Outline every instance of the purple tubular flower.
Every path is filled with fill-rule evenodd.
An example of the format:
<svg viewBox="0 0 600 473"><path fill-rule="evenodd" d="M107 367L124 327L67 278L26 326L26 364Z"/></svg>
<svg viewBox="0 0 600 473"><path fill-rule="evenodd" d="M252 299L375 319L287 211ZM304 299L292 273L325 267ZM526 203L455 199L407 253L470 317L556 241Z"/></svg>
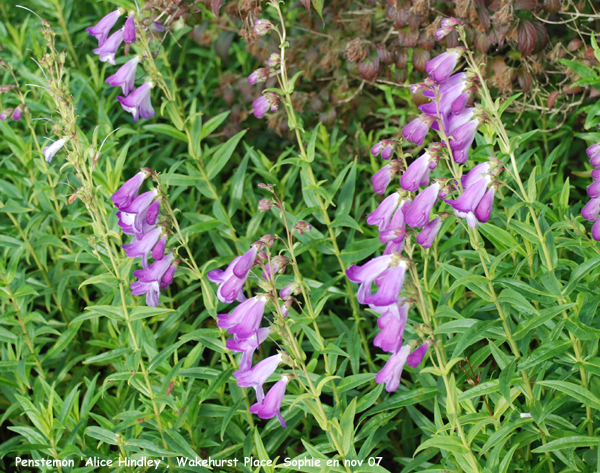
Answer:
<svg viewBox="0 0 600 473"><path fill-rule="evenodd" d="M123 245L122 248L126 251L126 255L131 258L142 258L143 268L148 268L148 256L155 246L161 237L162 229L157 227L144 235L141 238L135 237L130 244Z"/></svg>
<svg viewBox="0 0 600 473"><path fill-rule="evenodd" d="M394 392L398 389L402 372L408 356L410 352L410 345L404 345L395 353L389 358L383 369L378 372L375 378L377 383L386 383L386 392Z"/></svg>
<svg viewBox="0 0 600 473"><path fill-rule="evenodd" d="M167 237L163 236L155 245L153 248L151 253L154 260L161 260L163 257L165 252Z"/></svg>
<svg viewBox="0 0 600 473"><path fill-rule="evenodd" d="M259 418L264 419L270 419L276 415L282 427L286 428L287 426L285 421L281 415L280 411L287 384L289 380L287 376L283 376L269 391L262 402L258 402L251 406L249 410L252 413L258 415Z"/></svg>
<svg viewBox="0 0 600 473"><path fill-rule="evenodd" d="M126 44L131 44L135 42L136 36L135 27L135 23L134 14L130 14L125 22L123 33L123 38Z"/></svg>
<svg viewBox="0 0 600 473"><path fill-rule="evenodd" d="M64 145L65 144L65 140L63 139L59 139L50 145L44 148L43 151L44 156L46 161L51 162L53 158Z"/></svg>
<svg viewBox="0 0 600 473"><path fill-rule="evenodd" d="M252 365L252 358L254 353L261 343L265 341L270 332L270 327L265 327L257 330L257 332L247 339L241 339L235 335L233 339L228 339L226 342L226 346L229 350L242 353L239 365L240 371L247 371L251 369Z"/></svg>
<svg viewBox="0 0 600 473"><path fill-rule="evenodd" d="M132 283L130 287L133 295L139 295L146 294L146 303L148 306L157 307L159 300L161 285L161 280L169 268L170 270L170 264L173 258L173 254L169 254L159 261L154 262L151 266L144 270L136 270L133 274L140 279Z"/></svg>
<svg viewBox="0 0 600 473"><path fill-rule="evenodd" d="M395 192L383 200L375 211L369 214L366 219L367 224L372 225L377 225L380 231L386 231L390 226L391 220L400 202L400 198L399 193Z"/></svg>
<svg viewBox="0 0 600 473"><path fill-rule="evenodd" d="M230 264L225 271L219 270L210 271L207 276L210 281L220 284L217 291L217 296L220 301L226 303L230 303L237 299L241 303L244 299L243 290L243 286L256 257L257 252L257 248L253 246L250 250L243 255L235 258Z"/></svg>
<svg viewBox="0 0 600 473"><path fill-rule="evenodd" d="M599 241L600 241L600 218L599 220L598 218L592 227L592 236L594 240Z"/></svg>
<svg viewBox="0 0 600 473"><path fill-rule="evenodd" d="M448 50L427 62L425 69L429 76L433 78L436 82L441 83L446 82L452 73L456 65L458 60L462 54L462 50L456 48Z"/></svg>
<svg viewBox="0 0 600 473"><path fill-rule="evenodd" d="M278 354L267 358L259 362L251 369L246 371L240 370L233 373L233 375L237 380L238 387L251 387L255 389L257 397L257 402L261 402L265 399L263 388L264 384L275 371L282 360L282 354Z"/></svg>
<svg viewBox="0 0 600 473"><path fill-rule="evenodd" d="M594 180L599 179L600 179L600 169L595 169L591 171L591 176Z"/></svg>
<svg viewBox="0 0 600 473"><path fill-rule="evenodd" d="M430 346L430 342L428 340L418 348L408 355L406 362L408 365L414 368L418 366L422 361Z"/></svg>
<svg viewBox="0 0 600 473"><path fill-rule="evenodd" d="M386 246L385 250L384 251L384 255L392 255L396 253L399 254L401 253L404 246L405 239L401 239L403 240L397 244L394 240L389 242Z"/></svg>
<svg viewBox="0 0 600 473"><path fill-rule="evenodd" d="M353 282L361 283L356 297L361 304L373 304L377 306L386 306L395 302L398 298L402 287L407 266L406 262L393 255L384 255L379 257L374 258L361 267L353 265L346 271L347 277ZM372 295L372 284L374 281L378 287L376 293Z"/></svg>
<svg viewBox="0 0 600 473"><path fill-rule="evenodd" d="M137 67L140 61L140 56L135 56L124 64L115 74L107 78L105 82L115 87L121 87L124 95L127 96L134 88L135 79Z"/></svg>
<svg viewBox="0 0 600 473"><path fill-rule="evenodd" d="M125 208L121 209L124 212L130 214L135 214L134 220L132 226L134 232L136 236L140 236L144 233L144 223L146 223L146 213L158 193L155 189L144 193L135 198L131 204Z"/></svg>
<svg viewBox="0 0 600 473"><path fill-rule="evenodd" d="M598 214L600 213L600 198L593 198L582 208L581 214L585 219L591 222L595 222L598 218Z"/></svg>
<svg viewBox="0 0 600 473"><path fill-rule="evenodd" d="M590 158L590 162L593 167L597 167L600 166L600 143L596 143L587 148L586 152L589 158Z"/></svg>
<svg viewBox="0 0 600 473"><path fill-rule="evenodd" d="M143 118L155 117L155 111L152 106L151 101L151 90L153 87L153 83L147 81L131 92L127 97L117 96L117 98L121 103L123 109L133 115L134 121L138 121L140 116Z"/></svg>
<svg viewBox="0 0 600 473"><path fill-rule="evenodd" d="M372 146L371 151L370 151L373 156L376 157L381 153L384 147L383 143L381 141Z"/></svg>
<svg viewBox="0 0 600 473"><path fill-rule="evenodd" d="M428 171L430 172L429 166L430 160L430 156L428 152L426 152L410 164L404 173L401 178L401 186L405 191L414 192L418 191L419 187L426 176L428 177Z"/></svg>
<svg viewBox="0 0 600 473"><path fill-rule="evenodd" d="M102 62L107 62L112 65L116 65L115 56L116 53L123 40L123 29L120 29L111 35L102 45L92 51L100 56L99 60Z"/></svg>
<svg viewBox="0 0 600 473"><path fill-rule="evenodd" d="M217 324L220 328L227 329L230 334L234 334L243 339L248 338L254 334L258 329L263 316L267 299L263 296L256 296L243 302L230 314L219 314Z"/></svg>
<svg viewBox="0 0 600 473"><path fill-rule="evenodd" d="M408 316L408 312L410 305L401 299L387 307L387 309L379 318L377 323L381 331L375 338L373 344L377 347L381 348L383 351L395 353L401 347L404 332Z"/></svg>
<svg viewBox="0 0 600 473"><path fill-rule="evenodd" d="M491 179L488 175L478 181L462 193L459 198L454 200L450 199L445 200L446 203L450 205L456 210L463 213L474 212L486 192Z"/></svg>
<svg viewBox="0 0 600 473"><path fill-rule="evenodd" d="M101 46L105 43L110 31L117 21L121 14L118 9L103 17L95 26L86 28L86 32L91 35L95 37L98 41L98 45Z"/></svg>
<svg viewBox="0 0 600 473"><path fill-rule="evenodd" d="M391 157L393 153L394 148L391 144L387 144L381 153L381 158L385 160L389 160Z"/></svg>
<svg viewBox="0 0 600 473"><path fill-rule="evenodd" d="M146 220L149 225L154 225L156 222L160 209L160 204L161 204L160 200L155 200L149 207L146 213Z"/></svg>
<svg viewBox="0 0 600 473"><path fill-rule="evenodd" d="M4 121L11 116L12 116L13 110L14 109L6 109L0 113L0 120L3 121Z"/></svg>
<svg viewBox="0 0 600 473"><path fill-rule="evenodd" d="M162 289L166 289L172 282L173 281L175 272L177 268L177 264L173 263L169 267L162 277L160 282L160 286Z"/></svg>
<svg viewBox="0 0 600 473"><path fill-rule="evenodd" d="M145 172L140 172L125 182L111 197L114 204L119 210L123 210L129 206L137 196L140 188L147 176Z"/></svg>
<svg viewBox="0 0 600 473"><path fill-rule="evenodd" d="M597 197L600 193L600 179L595 179L593 183L589 186L588 185L587 191L588 195L593 198Z"/></svg>
<svg viewBox="0 0 600 473"><path fill-rule="evenodd" d="M486 192L474 211L475 216L480 223L487 223L490 219L495 193L495 187L491 186Z"/></svg>
<svg viewBox="0 0 600 473"><path fill-rule="evenodd" d="M403 128L402 133L405 139L414 143L418 145L422 145L425 137L430 127L434 120L434 118L429 115L425 114L421 114L420 116L412 121L407 125Z"/></svg>
<svg viewBox="0 0 600 473"><path fill-rule="evenodd" d="M16 121L19 121L21 118L23 113L21 108L19 107L17 107L14 111L12 115L12 119Z"/></svg>
<svg viewBox="0 0 600 473"><path fill-rule="evenodd" d="M372 182L374 192L381 195L385 193L389 184L391 181L394 174L392 171L390 163L374 174L371 180Z"/></svg>
<svg viewBox="0 0 600 473"><path fill-rule="evenodd" d="M253 112L256 118L262 118L266 113L270 107L269 101L265 95L262 95L256 99L252 104L253 108Z"/></svg>
<svg viewBox="0 0 600 473"><path fill-rule="evenodd" d="M426 225L419 234L416 239L417 243L418 243L424 248L430 248L432 245L442 225L442 219L438 216Z"/></svg>
<svg viewBox="0 0 600 473"><path fill-rule="evenodd" d="M431 211L437 200L440 188L439 183L435 182L435 183L421 191L414 200L404 216L405 223L412 228L423 228L430 220Z"/></svg>
<svg viewBox="0 0 600 473"><path fill-rule="evenodd" d="M461 126L452 131L451 136L449 139L450 147L452 149L455 162L462 164L468 160L468 152L475 137L479 124L479 120L473 120Z"/></svg>
<svg viewBox="0 0 600 473"><path fill-rule="evenodd" d="M381 232L379 236L380 240L384 245L390 242L397 243L401 243L404 239L406 233L404 229L399 227Z"/></svg>
<svg viewBox="0 0 600 473"><path fill-rule="evenodd" d="M268 79L269 75L269 74L266 68L260 68L256 70L248 77L248 80L249 84L254 85L259 82L264 82Z"/></svg>
<svg viewBox="0 0 600 473"><path fill-rule="evenodd" d="M461 183L464 190L468 189L470 187L478 181L482 179L484 174L490 173L490 162L485 162L477 165L473 168L465 175L461 176Z"/></svg>

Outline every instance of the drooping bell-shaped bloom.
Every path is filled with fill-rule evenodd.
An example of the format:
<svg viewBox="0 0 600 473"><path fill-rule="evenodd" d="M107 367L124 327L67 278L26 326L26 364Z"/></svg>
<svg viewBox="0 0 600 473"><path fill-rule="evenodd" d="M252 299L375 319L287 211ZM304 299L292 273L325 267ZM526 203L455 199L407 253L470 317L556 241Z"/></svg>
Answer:
<svg viewBox="0 0 600 473"><path fill-rule="evenodd" d="M426 63L425 70L430 77L437 82L440 83L446 82L452 73L459 59L464 52L464 48L452 48L434 58Z"/></svg>
<svg viewBox="0 0 600 473"><path fill-rule="evenodd" d="M155 111L152 106L151 101L151 90L153 87L153 82L147 81L131 92L127 97L117 96L117 98L121 103L124 110L132 114L134 121L138 121L140 116L143 118L155 117Z"/></svg>
<svg viewBox="0 0 600 473"><path fill-rule="evenodd" d="M144 233L144 224L146 224L146 212L158 194L157 190L155 189L141 194L133 200L131 204L125 208L122 209L123 212L130 214L135 214L135 216L132 225L133 230L136 236L140 236Z"/></svg>
<svg viewBox="0 0 600 473"><path fill-rule="evenodd" d="M22 114L23 113L21 108L19 107L17 107L14 111L12 115L12 119L16 121L20 121Z"/></svg>
<svg viewBox="0 0 600 473"><path fill-rule="evenodd" d="M426 114L422 114L412 121L403 128L402 133L405 139L414 143L418 145L422 145L425 137L428 131L434 120L432 116Z"/></svg>
<svg viewBox="0 0 600 473"><path fill-rule="evenodd" d="M368 215L366 219L367 224L372 225L377 225L380 231L384 231L388 229L395 212L396 212L401 201L400 196L396 191L383 200L377 208L377 209Z"/></svg>
<svg viewBox="0 0 600 473"><path fill-rule="evenodd" d="M153 248L151 253L152 257L154 260L158 260L162 259L165 253L167 238L166 236L162 236L158 242L157 242Z"/></svg>
<svg viewBox="0 0 600 473"><path fill-rule="evenodd" d="M420 186L427 185L429 181L429 174L431 170L430 163L435 163L428 152L426 152L411 163L401 177L401 186L405 191L414 192L418 191Z"/></svg>
<svg viewBox="0 0 600 473"><path fill-rule="evenodd" d="M162 235L162 229L158 227L143 235L141 238L135 237L130 244L126 244L122 246L125 251L127 256L131 258L141 258L144 268L148 268L148 255L150 254Z"/></svg>
<svg viewBox="0 0 600 473"><path fill-rule="evenodd" d="M252 413L258 415L259 418L264 419L269 419L276 416L283 428L287 427L286 423L280 413L281 407L287 384L289 380L287 376L283 376L268 392L262 402L258 402L251 406L249 410Z"/></svg>
<svg viewBox="0 0 600 473"><path fill-rule="evenodd" d="M444 18L441 22L441 28L437 29L434 34L438 41L442 39L447 35L454 30L456 26L460 24L457 19L453 18Z"/></svg>
<svg viewBox="0 0 600 473"><path fill-rule="evenodd" d="M440 184L436 182L431 185L420 192L414 200L404 216L405 223L412 228L423 228L430 220L431 210L437 201L440 188Z"/></svg>
<svg viewBox="0 0 600 473"><path fill-rule="evenodd" d="M98 45L101 46L105 43L111 30L117 21L121 14L121 13L118 9L103 17L95 26L86 28L86 32L91 35L95 37L98 41Z"/></svg>
<svg viewBox="0 0 600 473"><path fill-rule="evenodd" d="M593 198L582 208L581 214L585 219L591 222L595 222L598 218L598 214L600 213L600 197L598 198Z"/></svg>
<svg viewBox="0 0 600 473"><path fill-rule="evenodd" d="M424 248L430 248L432 245L442 225L441 217L438 216L426 225L421 231L415 240Z"/></svg>
<svg viewBox="0 0 600 473"><path fill-rule="evenodd" d="M587 154L590 159L590 164L594 167L599 167L600 165L600 143L596 143L587 148L586 152Z"/></svg>
<svg viewBox="0 0 600 473"><path fill-rule="evenodd" d="M260 82L264 82L268 79L269 75L269 71L265 68L259 68L249 75L248 80L249 84L254 85Z"/></svg>
<svg viewBox="0 0 600 473"><path fill-rule="evenodd" d="M487 223L491 216L491 211L492 211L495 193L495 187L491 185L487 190L474 211L474 213L480 223Z"/></svg>
<svg viewBox="0 0 600 473"><path fill-rule="evenodd" d="M381 195L385 193L389 184L391 181L395 173L392 170L391 164L388 164L374 174L371 180L372 182L374 192Z"/></svg>
<svg viewBox="0 0 600 473"><path fill-rule="evenodd" d="M251 337L258 329L262 320L264 310L267 300L266 296L258 295L243 302L229 314L219 314L217 324L220 328L227 329L230 334L234 334L243 339Z"/></svg>
<svg viewBox="0 0 600 473"><path fill-rule="evenodd" d="M65 140L63 139L59 139L50 145L44 148L43 151L44 156L46 161L51 162L53 158L64 145L65 144Z"/></svg>
<svg viewBox="0 0 600 473"><path fill-rule="evenodd" d="M115 74L107 78L105 82L115 87L121 87L124 95L126 96L134 89L135 79L137 67L140 61L140 56L135 56L124 64Z"/></svg>
<svg viewBox="0 0 600 473"><path fill-rule="evenodd" d="M428 341L423 343L420 347L413 351L407 358L406 363L410 366L414 368L418 366L422 361L430 346L430 342Z"/></svg>
<svg viewBox="0 0 600 473"><path fill-rule="evenodd" d="M267 327L257 329L257 332L247 339L242 339L236 336L234 338L226 340L226 347L233 351L242 353L239 365L240 371L246 371L251 369L252 365L252 358L254 353L261 343L265 341L270 332L270 328Z"/></svg>
<svg viewBox="0 0 600 473"><path fill-rule="evenodd" d="M215 283L219 284L217 291L217 296L220 301L226 303L230 303L237 299L240 302L244 300L243 291L243 286L255 261L258 250L256 246L252 246L244 255L235 258L226 269L225 271L217 269L209 272L207 275L209 280Z"/></svg>
<svg viewBox="0 0 600 473"><path fill-rule="evenodd" d="M253 107L253 112L256 118L262 118L266 113L269 109L273 112L277 110L280 100L279 96L274 93L270 92L266 92L255 100L252 105Z"/></svg>
<svg viewBox="0 0 600 473"><path fill-rule="evenodd" d="M360 283L357 299L361 304L372 304L378 306L385 306L394 303L398 298L402 288L407 267L407 262L394 255L385 255L374 258L362 266L352 265L346 272L348 279L353 282ZM374 281L378 289L373 295L372 291L372 285Z"/></svg>
<svg viewBox="0 0 600 473"><path fill-rule="evenodd" d="M397 352L390 356L383 369L378 372L375 378L377 383L386 383L386 392L394 392L398 389L402 372L408 356L410 352L410 345L403 345Z"/></svg>
<svg viewBox="0 0 600 473"><path fill-rule="evenodd" d="M243 387L251 387L255 389L257 397L257 402L261 402L265 399L263 388L264 384L275 371L282 360L282 354L278 354L269 357L261 361L249 370L238 370L233 374L237 381L238 386Z"/></svg>
<svg viewBox="0 0 600 473"><path fill-rule="evenodd" d="M167 270L163 275L161 279L160 284L161 289L166 289L172 282L173 281L175 272L177 268L177 263L172 263Z"/></svg>
<svg viewBox="0 0 600 473"><path fill-rule="evenodd" d="M473 168L466 174L461 177L461 183L464 190L465 190L472 186L476 182L483 178L483 175L489 174L491 169L490 162L484 162L477 165Z"/></svg>
<svg viewBox="0 0 600 473"><path fill-rule="evenodd" d="M107 62L112 65L116 65L115 56L116 53L123 40L123 29L120 29L111 35L102 45L95 49L92 49L94 53L100 55L99 60L102 62Z"/></svg>
<svg viewBox="0 0 600 473"><path fill-rule="evenodd" d="M136 40L135 22L134 15L132 14L128 16L128 17L124 25L123 37L124 41L128 44L132 44Z"/></svg>
<svg viewBox="0 0 600 473"><path fill-rule="evenodd" d="M484 177L476 182L461 194L458 199L446 199L445 202L453 207L454 209L464 213L474 212L485 194L491 181L491 175L485 175Z"/></svg>
<svg viewBox="0 0 600 473"><path fill-rule="evenodd" d="M373 344L377 347L381 348L383 351L395 353L401 347L405 328L408 316L408 311L410 307L409 303L404 301L404 299L401 299L387 307L386 311L380 316L377 323L381 331L375 338Z"/></svg>
<svg viewBox="0 0 600 473"><path fill-rule="evenodd" d="M149 306L155 307L159 304L159 299L162 279L168 269L170 269L170 264L173 258L173 254L169 254L159 261L154 262L151 266L144 270L138 270L134 271L134 276L139 277L139 280L132 283L130 287L133 295L139 295L146 294L146 304Z"/></svg>
<svg viewBox="0 0 600 473"><path fill-rule="evenodd" d="M123 210L129 206L138 195L141 186L148 175L144 172L139 172L123 184L111 197L114 204L119 210Z"/></svg>
<svg viewBox="0 0 600 473"><path fill-rule="evenodd" d="M146 220L149 225L153 225L155 224L160 211L160 207L161 203L160 199L158 199L153 202L149 207L146 213Z"/></svg>
<svg viewBox="0 0 600 473"><path fill-rule="evenodd" d="M468 160L468 152L473 142L480 122L477 118L464 124L452 131L449 140L450 147L453 152L453 157L456 163L463 164Z"/></svg>

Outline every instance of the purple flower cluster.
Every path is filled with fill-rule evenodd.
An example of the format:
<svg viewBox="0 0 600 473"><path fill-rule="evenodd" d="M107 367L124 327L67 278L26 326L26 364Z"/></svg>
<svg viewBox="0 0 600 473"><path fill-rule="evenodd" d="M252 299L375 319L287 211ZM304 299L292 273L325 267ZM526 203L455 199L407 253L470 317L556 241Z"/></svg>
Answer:
<svg viewBox="0 0 600 473"><path fill-rule="evenodd" d="M122 185L111 197L114 204L118 209L117 215L118 223L123 233L135 236L131 242L122 246L129 258L140 258L142 262L142 269L137 270L132 273L138 280L131 284L132 295L139 295L146 294L146 302L148 306L156 307L159 302L160 291L167 288L173 280L177 265L173 255L170 251L166 251L167 236L164 223L160 221L160 214L161 200L156 189L139 194L141 185L152 171L143 170ZM154 262L148 263L150 255Z"/></svg>
<svg viewBox="0 0 600 473"><path fill-rule="evenodd" d="M124 110L132 114L134 121L138 121L140 117L145 118L155 117L155 112L151 103L151 90L155 84L148 80L135 89L135 80L137 67L141 60L141 56L135 56L128 61L114 74L106 79L107 83L114 87L121 87L124 96L117 96ZM123 40L127 45L134 43L136 38L136 31L135 18L133 12L128 16L123 27L109 36L110 32L123 12L120 8L107 15L94 26L86 29L88 33L98 39L98 47L92 51L100 56L100 61L116 65L115 56Z"/></svg>
<svg viewBox="0 0 600 473"><path fill-rule="evenodd" d="M600 220L598 217L600 213L600 143L596 143L587 148L586 152L594 169L591 174L594 182L587 187L587 192L591 199L583 208L581 212L582 216L587 220L595 223L592 227L592 236L595 241L600 241Z"/></svg>
<svg viewBox="0 0 600 473"><path fill-rule="evenodd" d="M270 332L270 327L260 327L269 298L267 294L258 294L248 299L244 296L243 287L250 274L251 269L262 259L261 248L266 237L256 243L244 254L235 258L225 270L216 269L208 273L208 280L218 284L217 297L222 303L230 303L236 300L242 302L234 310L227 314L219 314L217 324L219 328L227 330L234 337L226 341L226 347L230 350L241 353L239 368L234 374L240 387L253 387L258 401L250 407L250 411L263 419L269 419L276 416L283 427L287 426L280 412L283 398L289 378L284 374L271 388L265 396L263 386L273 374L284 357L280 354L271 356L252 366L254 352L258 349L259 345L266 340ZM283 269L283 265L276 260L263 267L263 279L272 280L274 273Z"/></svg>

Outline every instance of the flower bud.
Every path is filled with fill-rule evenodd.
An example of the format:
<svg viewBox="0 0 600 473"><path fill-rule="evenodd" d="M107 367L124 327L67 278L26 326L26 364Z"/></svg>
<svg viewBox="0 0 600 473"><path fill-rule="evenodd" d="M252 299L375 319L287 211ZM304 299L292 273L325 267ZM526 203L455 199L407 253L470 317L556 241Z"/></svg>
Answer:
<svg viewBox="0 0 600 473"><path fill-rule="evenodd" d="M267 234L260 238L259 242L260 241L266 245L272 248L275 238L273 235Z"/></svg>
<svg viewBox="0 0 600 473"><path fill-rule="evenodd" d="M269 20L265 19L258 19L255 21L254 28L254 33L259 36L263 36L264 35L269 31L274 28L274 26Z"/></svg>
<svg viewBox="0 0 600 473"><path fill-rule="evenodd" d="M278 53L274 53L272 54L271 54L267 62L269 67L274 68L278 67L281 62L281 57Z"/></svg>
<svg viewBox="0 0 600 473"><path fill-rule="evenodd" d="M264 82L268 79L269 75L269 74L266 68L260 68L256 70L248 77L248 83L252 85L254 85L259 82Z"/></svg>
<svg viewBox="0 0 600 473"><path fill-rule="evenodd" d="M304 221L298 221L294 226L292 230L296 230L301 235L305 232L309 232L312 230L312 226L308 223Z"/></svg>

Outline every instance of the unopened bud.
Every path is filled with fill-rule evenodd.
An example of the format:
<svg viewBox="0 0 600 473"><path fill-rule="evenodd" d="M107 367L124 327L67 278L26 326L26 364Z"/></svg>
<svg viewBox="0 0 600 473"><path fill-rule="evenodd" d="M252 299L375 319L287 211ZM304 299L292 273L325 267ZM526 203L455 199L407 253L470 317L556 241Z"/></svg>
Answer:
<svg viewBox="0 0 600 473"><path fill-rule="evenodd" d="M274 26L269 20L265 19L258 19L255 21L254 28L254 33L259 36L263 36L264 35L269 31L274 28Z"/></svg>
<svg viewBox="0 0 600 473"><path fill-rule="evenodd" d="M258 210L262 212L262 211L266 211L271 209L274 204L274 201L270 199L261 199L258 204Z"/></svg>
<svg viewBox="0 0 600 473"><path fill-rule="evenodd" d="M305 232L309 232L312 230L312 226L308 223L304 221L300 221L295 224L292 230L296 230L301 235Z"/></svg>
<svg viewBox="0 0 600 473"><path fill-rule="evenodd" d="M273 235L267 234L260 238L259 242L260 241L266 245L272 248L275 238Z"/></svg>
<svg viewBox="0 0 600 473"><path fill-rule="evenodd" d="M268 60L268 66L272 68L276 68L281 62L281 57L278 53L274 53L272 54L271 54Z"/></svg>

